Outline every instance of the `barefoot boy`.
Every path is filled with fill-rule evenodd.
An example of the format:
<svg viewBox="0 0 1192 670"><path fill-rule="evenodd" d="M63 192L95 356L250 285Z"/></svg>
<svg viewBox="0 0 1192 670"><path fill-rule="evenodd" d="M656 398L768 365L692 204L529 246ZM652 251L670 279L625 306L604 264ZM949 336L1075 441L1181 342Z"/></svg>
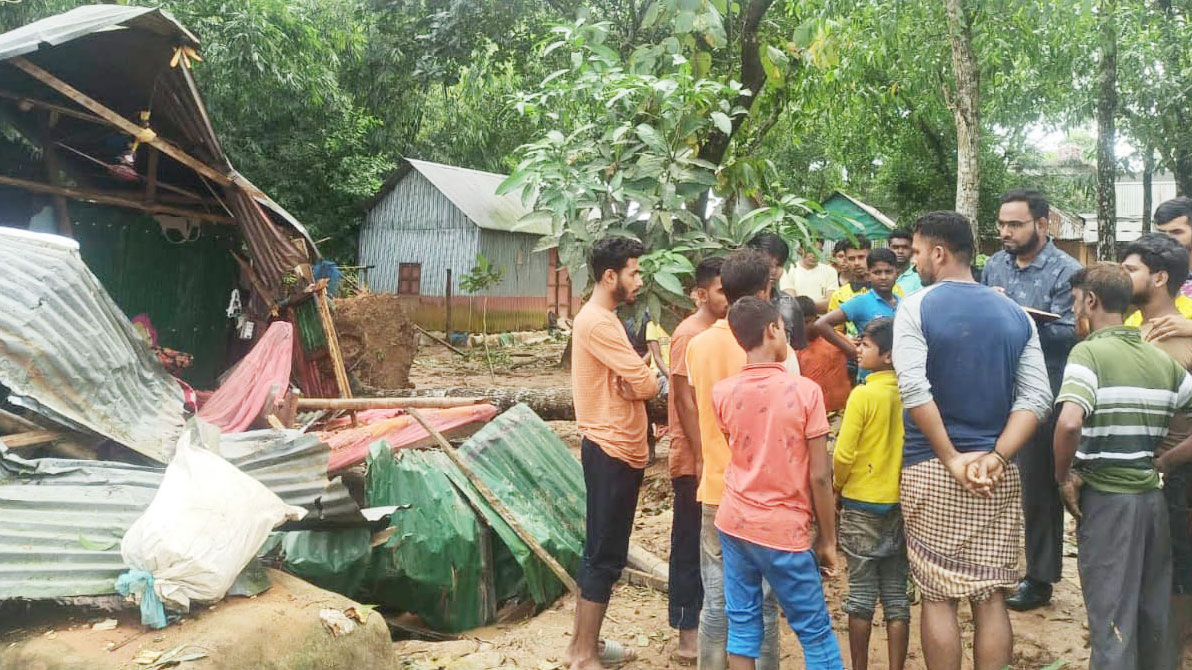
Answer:
<svg viewBox="0 0 1192 670"><path fill-rule="evenodd" d="M761 651L763 634L762 583L764 578L772 587L803 647L807 668L814 670L842 670L843 664L823 594L818 567L834 573L837 564L834 510L826 437L829 429L820 388L813 381L789 374L783 364L789 354L782 320L772 303L746 296L730 307L728 318L731 331L748 356L743 371L716 384L712 393L716 419L728 437L731 456L725 475L725 488L715 521L720 537L724 565L729 664L731 670L753 670ZM813 512L820 532L813 542L810 526Z"/></svg>
<svg viewBox="0 0 1192 670"><path fill-rule="evenodd" d="M841 494L840 539L848 563L849 593L844 609L849 615L849 645L853 670L866 670L873 614L879 595L888 630L889 670L902 670L907 654L910 615L907 589L908 567L899 498L899 479L901 471L904 436L902 405L892 364L893 319L877 318L865 325L859 345L858 365L871 371L863 384L856 388L848 400L833 456L834 489Z"/></svg>

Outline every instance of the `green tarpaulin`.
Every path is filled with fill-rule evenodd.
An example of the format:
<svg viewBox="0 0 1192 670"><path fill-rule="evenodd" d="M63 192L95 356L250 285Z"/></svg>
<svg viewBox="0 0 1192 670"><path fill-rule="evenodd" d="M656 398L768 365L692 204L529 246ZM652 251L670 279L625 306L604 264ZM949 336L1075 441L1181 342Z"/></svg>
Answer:
<svg viewBox="0 0 1192 670"><path fill-rule="evenodd" d="M368 505L398 507L389 519L394 532L378 547L370 547L371 532L361 529L284 533L279 543L287 569L317 584L365 602L418 614L431 628L455 633L494 622L498 608L510 600L533 600L541 609L562 594L565 587L514 533L445 454L437 450L401 450L393 454L386 443L378 442L370 450L367 480ZM518 405L493 420L459 448L459 456L511 511L521 525L573 574L578 570L584 539L584 487L580 465L550 428L525 405Z"/></svg>

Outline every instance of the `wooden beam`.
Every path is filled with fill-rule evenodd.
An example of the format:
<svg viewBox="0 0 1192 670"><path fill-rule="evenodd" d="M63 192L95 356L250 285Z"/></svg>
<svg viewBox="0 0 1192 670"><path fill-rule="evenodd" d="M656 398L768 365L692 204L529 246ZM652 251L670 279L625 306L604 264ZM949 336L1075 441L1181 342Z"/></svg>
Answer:
<svg viewBox="0 0 1192 670"><path fill-rule="evenodd" d="M363 398L327 398L299 397L297 401L298 411L325 410L359 410L412 408L449 408L474 405L486 402L487 398L479 397L466 398L414 397L388 398L369 397Z"/></svg>
<svg viewBox="0 0 1192 670"><path fill-rule="evenodd" d="M61 186L55 186L38 182L0 175L0 185L11 186L49 195L58 195L81 201L116 206L147 212L153 214L165 214L191 218L221 224L233 224L234 220L230 217L160 204L147 204L139 201L83 189Z"/></svg>
<svg viewBox="0 0 1192 670"><path fill-rule="evenodd" d="M459 455L455 449L440 432L424 419L417 409L411 408L407 411L435 440L438 445L463 473L492 508L547 566L573 594L579 595L579 588L575 580L566 570L520 523L514 515L487 485Z"/></svg>
<svg viewBox="0 0 1192 670"><path fill-rule="evenodd" d="M45 430L39 430L2 436L0 439L6 447L13 448L18 448L34 446L51 442L66 437L65 433L59 431Z"/></svg>
<svg viewBox="0 0 1192 670"><path fill-rule="evenodd" d="M152 146L147 149L147 165L146 184L144 198L146 202L151 203L156 200L158 181L157 183L158 166L160 154L159 150Z"/></svg>
<svg viewBox="0 0 1192 670"><path fill-rule="evenodd" d="M23 57L15 57L8 60L13 65L57 91L126 133L135 137L141 136L145 129L93 99L59 78ZM163 153L210 179L224 186L232 185L231 178L186 153L186 152L158 136L142 142L157 148Z"/></svg>
<svg viewBox="0 0 1192 670"><path fill-rule="evenodd" d="M110 125L106 120L94 115L22 95L13 92L0 89L0 99L6 99L18 102L18 108L25 105L52 111L61 115L101 125Z"/></svg>

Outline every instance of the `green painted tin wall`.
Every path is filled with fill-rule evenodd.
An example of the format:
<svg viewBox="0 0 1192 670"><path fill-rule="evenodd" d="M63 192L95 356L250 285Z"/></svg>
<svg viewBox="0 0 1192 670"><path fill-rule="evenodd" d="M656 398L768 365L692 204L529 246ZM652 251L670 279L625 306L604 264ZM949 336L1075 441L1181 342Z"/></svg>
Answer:
<svg viewBox="0 0 1192 670"><path fill-rule="evenodd" d="M158 334L158 344L193 354L195 363L181 377L198 388L213 388L216 377L228 366L227 360L230 323L225 314L230 292L236 285L238 268L230 254L237 243L236 232L228 226L203 225L201 238L193 242L174 244L165 239L157 222L150 217L126 210L119 210L71 202L70 211L83 259L129 318L142 313L147 314Z"/></svg>

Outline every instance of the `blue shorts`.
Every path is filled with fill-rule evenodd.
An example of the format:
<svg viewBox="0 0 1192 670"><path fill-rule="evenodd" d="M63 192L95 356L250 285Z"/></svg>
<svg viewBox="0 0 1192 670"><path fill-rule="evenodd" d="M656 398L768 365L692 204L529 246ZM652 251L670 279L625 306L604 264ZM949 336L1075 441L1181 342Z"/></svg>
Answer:
<svg viewBox="0 0 1192 670"><path fill-rule="evenodd" d="M823 591L817 563L812 551L796 552L781 551L752 543L720 532L724 568L725 608L728 619L728 653L756 659L760 656L764 627L762 613L762 582L764 578L771 586L803 648L806 666L810 670L843 670L842 656L832 625Z"/></svg>

